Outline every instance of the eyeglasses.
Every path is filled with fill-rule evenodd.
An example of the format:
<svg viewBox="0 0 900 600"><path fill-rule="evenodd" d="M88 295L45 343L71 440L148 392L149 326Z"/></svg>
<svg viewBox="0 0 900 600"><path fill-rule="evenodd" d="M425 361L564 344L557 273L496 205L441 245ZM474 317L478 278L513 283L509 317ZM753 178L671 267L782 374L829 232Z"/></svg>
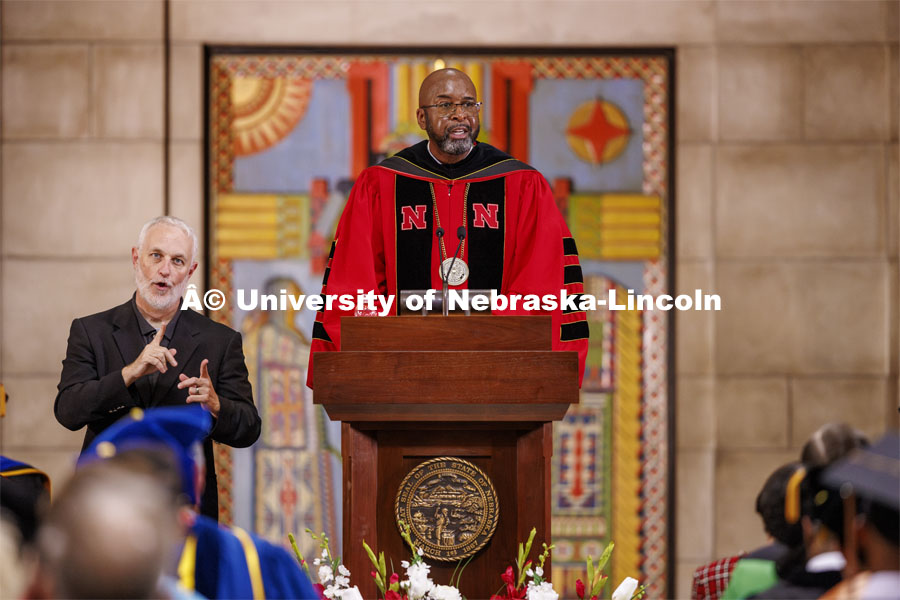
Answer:
<svg viewBox="0 0 900 600"><path fill-rule="evenodd" d="M419 108L427 109L428 108L436 108L439 114L447 116L455 113L457 108L461 108L464 114L473 115L479 112L482 102L463 101L458 103L444 102L431 105L420 106Z"/></svg>

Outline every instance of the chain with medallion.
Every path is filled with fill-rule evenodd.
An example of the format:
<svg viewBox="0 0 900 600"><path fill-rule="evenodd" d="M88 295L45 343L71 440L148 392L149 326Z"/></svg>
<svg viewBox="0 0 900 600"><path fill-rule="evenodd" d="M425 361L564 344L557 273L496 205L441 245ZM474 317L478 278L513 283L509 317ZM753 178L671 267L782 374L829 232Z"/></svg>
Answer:
<svg viewBox="0 0 900 600"><path fill-rule="evenodd" d="M469 267L461 257L465 252L465 239L463 239L460 248L460 258L448 257L443 237L440 237L440 250L442 259L440 269L442 281L446 281L448 285L455 286L460 285L468 279L469 273ZM437 202L433 183L429 183L429 188L431 192L437 227L441 229L441 225ZM463 227L467 227L467 207L469 188L469 184L466 184L464 193L463 214ZM448 199L450 199L451 190L453 183L448 184Z"/></svg>

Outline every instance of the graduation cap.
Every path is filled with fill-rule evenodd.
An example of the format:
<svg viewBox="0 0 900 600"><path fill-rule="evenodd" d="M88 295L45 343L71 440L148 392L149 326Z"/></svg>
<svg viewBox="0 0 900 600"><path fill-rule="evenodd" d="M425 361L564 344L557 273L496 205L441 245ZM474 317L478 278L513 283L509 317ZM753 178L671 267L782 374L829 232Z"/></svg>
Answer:
<svg viewBox="0 0 900 600"><path fill-rule="evenodd" d="M900 437L895 433L889 433L870 447L853 452L825 469L822 481L840 491L844 506L844 552L847 559L847 571L853 574L857 569L857 540L854 531L853 516L858 510L866 515L867 522L879 532L886 541L896 546L900 545Z"/></svg>
<svg viewBox="0 0 900 600"><path fill-rule="evenodd" d="M900 510L900 436L896 433L889 433L870 447L853 452L825 469L822 476L825 484L840 490L843 497L851 493L857 496L882 505L895 511Z"/></svg>
<svg viewBox="0 0 900 600"><path fill-rule="evenodd" d="M183 491L194 505L198 500L194 484L195 459L192 450L193 445L205 439L212 427L212 417L198 404L147 409L133 408L130 413L102 432L94 439L89 447L78 459L78 467L131 450L158 448L162 445L172 451L179 465Z"/></svg>

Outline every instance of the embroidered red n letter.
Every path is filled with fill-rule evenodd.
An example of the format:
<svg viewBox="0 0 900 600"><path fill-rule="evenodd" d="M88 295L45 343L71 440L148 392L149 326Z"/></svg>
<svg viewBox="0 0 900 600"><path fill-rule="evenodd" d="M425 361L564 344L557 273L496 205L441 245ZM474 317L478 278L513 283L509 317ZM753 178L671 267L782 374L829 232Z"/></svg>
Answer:
<svg viewBox="0 0 900 600"><path fill-rule="evenodd" d="M407 206L401 206L402 221L401 224L401 230L409 230L414 227L417 229L425 229L425 214L427 209L427 205L417 205L413 207Z"/></svg>
<svg viewBox="0 0 900 600"><path fill-rule="evenodd" d="M493 229L497 229L499 225L498 220L498 216L499 204L488 204L487 206L479 203L473 203L474 220L473 227L483 228L486 226Z"/></svg>

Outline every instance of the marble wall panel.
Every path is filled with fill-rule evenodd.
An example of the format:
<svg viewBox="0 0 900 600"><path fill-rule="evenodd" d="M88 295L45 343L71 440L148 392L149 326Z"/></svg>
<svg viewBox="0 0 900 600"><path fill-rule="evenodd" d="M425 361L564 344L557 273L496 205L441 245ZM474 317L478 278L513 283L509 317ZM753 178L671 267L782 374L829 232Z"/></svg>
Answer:
<svg viewBox="0 0 900 600"><path fill-rule="evenodd" d="M203 136L203 78L204 68L202 47L198 44L176 44L171 47L170 64L170 104L171 116L170 135L172 140L201 140Z"/></svg>
<svg viewBox="0 0 900 600"><path fill-rule="evenodd" d="M3 379L9 399L6 417L3 418L3 447L39 447L43 449L60 449L69 451L74 448L80 449L84 436L84 430L73 432L58 423L53 412L54 403L62 364L56 364L58 373L54 376L12 376Z"/></svg>
<svg viewBox="0 0 900 600"><path fill-rule="evenodd" d="M887 140L891 138L891 115L896 112L896 96L892 108L889 98L891 76L889 72L890 57L888 45L865 44L848 46L815 46L804 48L803 89L802 96L804 103L804 127L806 138L810 140Z"/></svg>
<svg viewBox="0 0 900 600"><path fill-rule="evenodd" d="M736 2L718 2L716 6L717 12L717 33L721 42L772 43L796 43L825 42L830 43L883 41L889 36L889 27L886 23L891 13L890 1L874 0L823 0L798 2L778 0L742 1Z"/></svg>
<svg viewBox="0 0 900 600"><path fill-rule="evenodd" d="M94 74L93 79L93 98L95 105L96 132L99 137L118 138L162 139L164 131L163 114L163 49L161 45L133 45L111 44L95 46L93 53Z"/></svg>
<svg viewBox="0 0 900 600"><path fill-rule="evenodd" d="M162 212L162 149L158 143L74 143L25 143L5 144L2 148L4 212L2 227L3 253L21 256L102 256L127 257L143 222Z"/></svg>
<svg viewBox="0 0 900 600"><path fill-rule="evenodd" d="M58 377L61 372L61 363L65 355L72 319L106 310L127 301L134 291L134 280L129 254L117 260L59 260L5 259L3 266L3 311L0 326L0 340L3 356L3 377L30 376Z"/></svg>
<svg viewBox="0 0 900 600"><path fill-rule="evenodd" d="M129 41L162 39L163 30L163 0L130 0L126 2L119 0L4 0L0 9L0 19L4 41L26 40L32 41L85 40L125 40Z"/></svg>
<svg viewBox="0 0 900 600"><path fill-rule="evenodd" d="M847 374L886 375L888 370L888 349L890 314L888 287L889 267L881 261L803 262L774 261L764 262L747 262L717 264L717 292L722 296L722 311L715 314L716 367L719 374L820 374L824 375Z"/></svg>
<svg viewBox="0 0 900 600"><path fill-rule="evenodd" d="M201 241L199 262L203 263L202 258L205 254L204 209L203 171L202 157L203 153L202 142L198 141L183 141L170 144L170 179L169 214L185 220L195 231ZM199 274L206 268L201 264Z"/></svg>
<svg viewBox="0 0 900 600"><path fill-rule="evenodd" d="M676 555L681 559L690 558L701 564L707 560L713 550L713 524L710 519L713 509L715 482L715 453L710 450L680 450L676 457L676 498L677 516Z"/></svg>
<svg viewBox="0 0 900 600"><path fill-rule="evenodd" d="M718 49L714 46L686 46L677 48L676 61L677 94L676 111L677 139L682 142L712 141L718 137L718 106L716 81L718 76L717 63Z"/></svg>
<svg viewBox="0 0 900 600"><path fill-rule="evenodd" d="M697 310L674 311L672 315L675 326L676 369L679 374L709 374L713 372L715 350L713 329L715 313L711 311ZM717 294L713 277L713 264L708 261L681 261L677 264L676 279L676 293L694 296L696 290L701 290L702 294Z"/></svg>
<svg viewBox="0 0 900 600"><path fill-rule="evenodd" d="M587 1L519 3L513 9L508 1L479 2L477 12L463 10L457 5L433 2L427 3L399 0L389 2L343 1L335 0L286 3L273 0L223 3L213 0L187 0L172 4L172 37L179 41L270 43L345 44L404 44L437 45L447 48L462 44L529 46L548 44L567 46L596 46L600 39L605 45L632 44L639 38L644 44L707 43L714 39L714 3L708 0L690 0L674 3L663 1L630 2L621 0L602 2Z"/></svg>
<svg viewBox="0 0 900 600"><path fill-rule="evenodd" d="M720 136L724 140L759 141L795 140L802 137L803 116L803 55L797 46L724 46L719 49L718 72L718 107Z"/></svg>
<svg viewBox="0 0 900 600"><path fill-rule="evenodd" d="M716 418L717 447L726 449L773 448L782 449L788 447L790 422L789 388L787 378L781 377L737 378L721 377L716 380L715 410Z"/></svg>
<svg viewBox="0 0 900 600"><path fill-rule="evenodd" d="M885 248L884 228L885 150L881 145L761 145L721 145L716 152L715 218L717 254L721 257L823 257L882 256Z"/></svg>
<svg viewBox="0 0 900 600"><path fill-rule="evenodd" d="M716 441L716 423L717 407L716 378L707 376L700 376L680 375L677 379L676 404L674 417L676 421L676 438L675 443L679 453L683 450L711 449L715 447Z"/></svg>
<svg viewBox="0 0 900 600"><path fill-rule="evenodd" d="M694 259L710 259L713 254L713 209L713 146L706 144L680 143L677 148L676 203L675 207L677 256L677 260Z"/></svg>
<svg viewBox="0 0 900 600"><path fill-rule="evenodd" d="M38 138L63 138L84 137L89 134L89 51L87 45L60 44L56 45L5 45L2 49L2 93L3 137L7 139Z"/></svg>
<svg viewBox="0 0 900 600"><path fill-rule="evenodd" d="M794 378L791 383L791 405L792 409L791 434L792 446L800 449L814 431L826 423L844 422L860 430L874 440L884 434L888 428L887 416L889 408L896 415L896 407L889 395L888 379L884 377L819 377L815 378Z"/></svg>

